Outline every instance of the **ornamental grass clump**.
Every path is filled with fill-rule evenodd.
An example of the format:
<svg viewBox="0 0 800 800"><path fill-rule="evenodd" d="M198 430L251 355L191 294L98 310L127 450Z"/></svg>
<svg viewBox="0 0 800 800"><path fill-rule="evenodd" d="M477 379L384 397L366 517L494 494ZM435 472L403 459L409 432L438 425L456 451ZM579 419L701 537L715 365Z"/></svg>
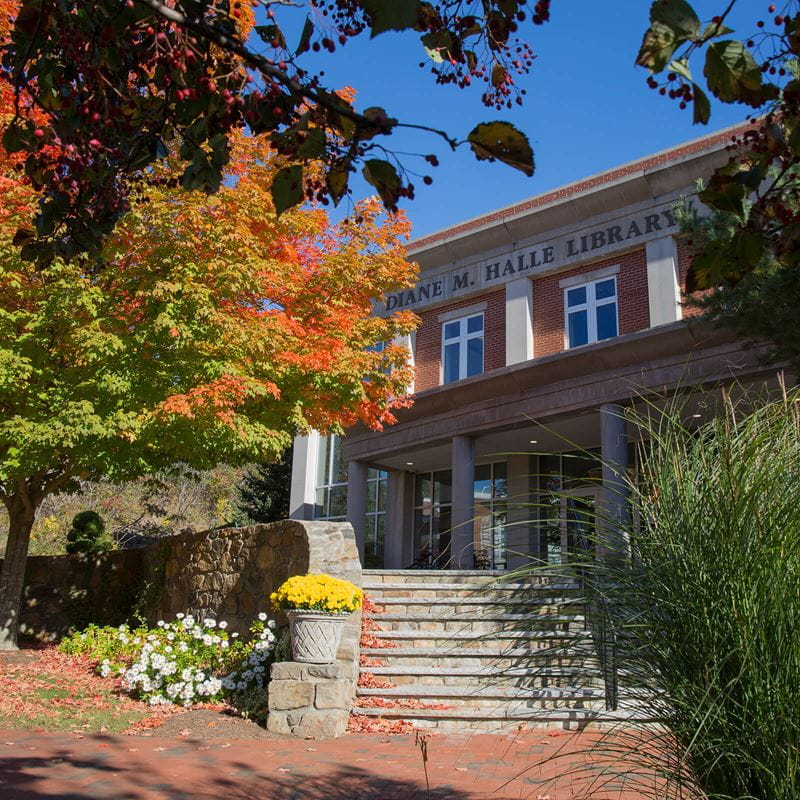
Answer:
<svg viewBox="0 0 800 800"><path fill-rule="evenodd" d="M623 558L589 556L582 566L589 608L595 609L594 623L615 634L620 705L630 705L657 725L630 733L630 725L616 730L592 750L595 757L602 749L609 757L609 779L627 762L626 781L636 772L660 776L658 784L640 781L636 787L644 797L716 800L796 800L800 795L800 470L800 391L766 402L750 399L734 404L726 397L723 410L710 421L696 426L694 416L677 404L629 418L643 434L638 469L624 480L634 513L624 529L631 551ZM611 521L598 519L599 545L610 543L604 535Z"/></svg>
<svg viewBox="0 0 800 800"><path fill-rule="evenodd" d="M270 597L273 609L277 611L305 610L333 614L346 614L361 608L363 597L361 589L347 581L324 574L306 574L292 577L285 581Z"/></svg>

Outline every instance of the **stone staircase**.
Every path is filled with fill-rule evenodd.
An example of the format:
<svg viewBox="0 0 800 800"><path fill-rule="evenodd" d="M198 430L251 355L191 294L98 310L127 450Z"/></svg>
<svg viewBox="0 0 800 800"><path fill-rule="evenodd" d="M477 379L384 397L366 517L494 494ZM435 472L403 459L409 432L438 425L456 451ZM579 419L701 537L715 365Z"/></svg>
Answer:
<svg viewBox="0 0 800 800"><path fill-rule="evenodd" d="M353 714L406 720L420 727L455 729L508 730L523 726L581 728L588 724L619 721L620 712L606 713L603 681L577 584L550 577L532 578L516 583L496 580L501 573L483 571L364 570L364 593L376 608L372 618L379 628L375 633L383 647L362 647L362 677Z"/></svg>

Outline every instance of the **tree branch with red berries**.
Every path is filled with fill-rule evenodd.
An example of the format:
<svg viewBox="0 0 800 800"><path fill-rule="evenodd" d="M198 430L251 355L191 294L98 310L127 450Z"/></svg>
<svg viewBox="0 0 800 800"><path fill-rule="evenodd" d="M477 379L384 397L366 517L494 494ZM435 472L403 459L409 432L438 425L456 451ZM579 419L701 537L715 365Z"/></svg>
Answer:
<svg viewBox="0 0 800 800"><path fill-rule="evenodd" d="M255 26L254 7L238 0L95 0L22 0L9 41L2 49L2 77L45 115L34 120L21 112L5 132L2 143L7 152L23 153L25 178L41 193L41 206L32 226L20 228L16 239L25 257L45 265L54 258L96 253L137 192L146 192L154 166L170 153L179 155L182 171L174 177L185 188L216 192L228 157L230 133L242 129L268 136L273 147L291 163L273 179L272 194L278 214L308 199L337 204L350 194L350 176L358 168L390 210L414 194L411 171L401 159L376 157L382 149L375 140L405 126L429 132L453 149L468 144L478 158L501 161L532 175L533 154L526 136L505 121L485 122L461 137L416 121L400 121L378 106L356 111L351 96L335 90L301 66L303 53L323 50L332 53L355 37L412 29L418 32L437 82L467 88L474 81L484 84L482 102L496 111L522 101L523 90L516 89L513 76L526 73L534 61L531 49L516 39L518 27L530 15L536 25L549 18L549 2L449 0L435 4L410 0L312 0L299 42L291 48L277 18L276 6L297 4L265 3L268 24ZM304 168L312 161L325 164L324 176ZM429 153L424 159L433 166L438 159Z"/></svg>

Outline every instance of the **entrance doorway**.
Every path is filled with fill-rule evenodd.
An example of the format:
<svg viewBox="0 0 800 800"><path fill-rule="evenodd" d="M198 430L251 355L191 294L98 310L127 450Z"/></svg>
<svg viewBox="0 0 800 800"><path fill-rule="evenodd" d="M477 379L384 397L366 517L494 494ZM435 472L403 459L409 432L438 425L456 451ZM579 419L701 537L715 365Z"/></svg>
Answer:
<svg viewBox="0 0 800 800"><path fill-rule="evenodd" d="M546 560L551 564L564 564L581 561L595 549L597 520L596 515L600 493L600 487L590 486L571 489L558 497L557 516L551 517L544 530L545 536Z"/></svg>

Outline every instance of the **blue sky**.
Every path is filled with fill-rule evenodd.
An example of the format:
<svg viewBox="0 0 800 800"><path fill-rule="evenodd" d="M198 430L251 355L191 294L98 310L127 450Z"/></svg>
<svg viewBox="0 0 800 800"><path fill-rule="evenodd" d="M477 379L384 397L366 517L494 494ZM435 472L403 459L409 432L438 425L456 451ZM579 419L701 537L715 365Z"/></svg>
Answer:
<svg viewBox="0 0 800 800"><path fill-rule="evenodd" d="M299 63L309 69L324 69L329 86L352 85L358 92L356 103L359 110L377 104L402 121L427 124L462 138L480 121L502 118L511 121L527 133L534 150L536 170L532 179L500 163L477 162L466 145L454 153L435 136L406 130L385 139L385 145L396 151L437 154L441 165L433 170L422 159L404 158L406 166L435 178L430 187L415 179L416 200L402 204L412 222L414 239L448 226L743 120L747 114L747 107L712 104L712 117L709 126L693 126L690 109L681 112L676 103L647 88L645 71L633 65L648 20L649 0L574 0L570 3L553 2L551 21L539 29L526 22L522 32L538 56L530 73L519 81L527 91L524 107L498 113L481 105L479 85L466 90L436 85L430 72L417 66L426 56L415 34L389 33L351 41L331 56L304 56ZM766 3L742 0L731 24L743 39L754 30L757 15L766 11ZM697 0L693 5L704 21L728 5L720 0ZM358 197L371 189L361 179L351 182ZM297 34L284 24L290 43Z"/></svg>

